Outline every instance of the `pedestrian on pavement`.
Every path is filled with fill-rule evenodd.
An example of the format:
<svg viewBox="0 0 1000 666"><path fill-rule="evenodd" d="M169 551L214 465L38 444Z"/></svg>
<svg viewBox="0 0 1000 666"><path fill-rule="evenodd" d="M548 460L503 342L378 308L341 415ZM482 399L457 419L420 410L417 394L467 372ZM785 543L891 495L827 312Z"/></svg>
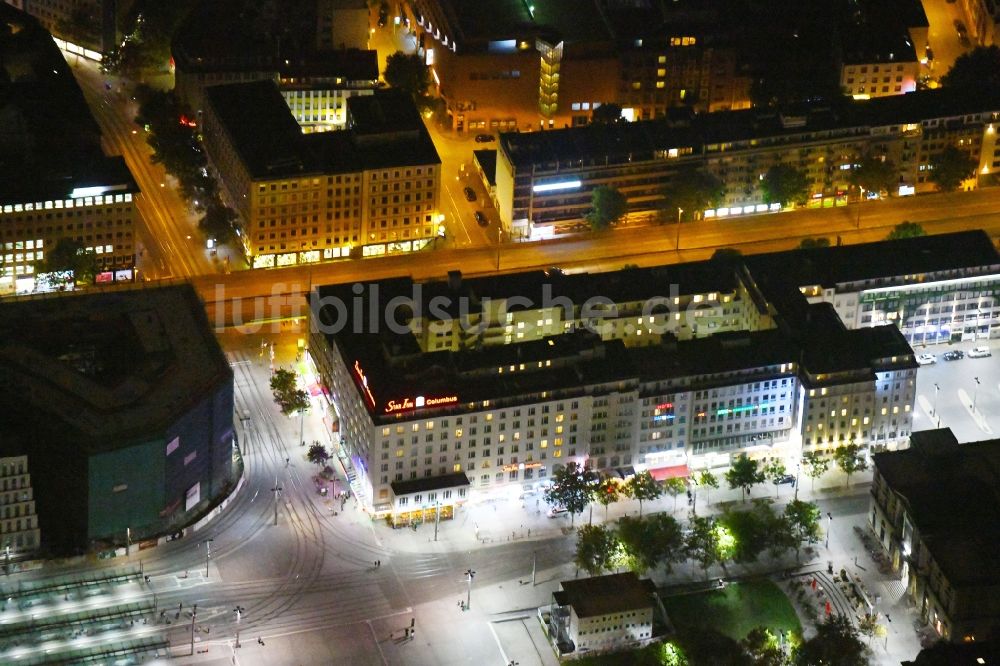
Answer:
<svg viewBox="0 0 1000 666"><path fill-rule="evenodd" d="M290 461L290 457L286 457L286 469L289 465Z"/></svg>

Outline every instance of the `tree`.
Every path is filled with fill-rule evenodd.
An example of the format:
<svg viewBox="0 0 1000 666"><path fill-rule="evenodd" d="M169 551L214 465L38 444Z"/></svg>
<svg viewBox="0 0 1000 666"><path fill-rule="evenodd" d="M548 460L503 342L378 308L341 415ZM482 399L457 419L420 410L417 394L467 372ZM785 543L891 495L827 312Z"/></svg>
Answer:
<svg viewBox="0 0 1000 666"><path fill-rule="evenodd" d="M768 481L775 485L777 498L779 494L780 482L787 474L787 470L783 462L778 459L773 459L765 465L763 472Z"/></svg>
<svg viewBox="0 0 1000 666"><path fill-rule="evenodd" d="M406 92L415 97L424 96L430 84L430 77L429 68L419 54L408 54L398 51L387 57L386 66L384 72L384 79L389 86Z"/></svg>
<svg viewBox="0 0 1000 666"><path fill-rule="evenodd" d="M71 238L61 238L56 242L55 246L44 253L44 259L36 268L36 272L53 272L72 271L75 283L84 284L91 284L99 271L96 255L92 250L88 250L79 242Z"/></svg>
<svg viewBox="0 0 1000 666"><path fill-rule="evenodd" d="M309 448L307 452L307 460L312 463L318 466L323 467L330 458L330 454L324 446L318 442L314 442Z"/></svg>
<svg viewBox="0 0 1000 666"><path fill-rule="evenodd" d="M591 124L596 125L611 125L627 121L622 116L623 109L619 104L613 103L603 103L593 110L591 118Z"/></svg>
<svg viewBox="0 0 1000 666"><path fill-rule="evenodd" d="M95 3L77 4L66 19L60 19L56 21L56 31L60 36L82 45L91 46L99 42L101 30L101 10Z"/></svg>
<svg viewBox="0 0 1000 666"><path fill-rule="evenodd" d="M647 500L652 501L662 496L663 490L656 480L655 480L647 470L636 474L630 478L624 487L625 494L630 498L638 500L640 504L640 517L642 516L643 502Z"/></svg>
<svg viewBox="0 0 1000 666"><path fill-rule="evenodd" d="M297 377L294 372L283 369L277 369L271 377L270 385L274 399L279 406L283 414L288 415L298 412L303 412L309 408L309 397L307 392L298 388L297 383Z"/></svg>
<svg viewBox="0 0 1000 666"><path fill-rule="evenodd" d="M809 249L830 247L830 243L829 239L824 237L818 237L816 238L805 238L800 242L799 249Z"/></svg>
<svg viewBox="0 0 1000 666"><path fill-rule="evenodd" d="M937 185L938 190L945 192L955 191L963 181L974 176L979 163L966 152L953 145L948 145L937 155L931 158L930 165L931 170L929 176L930 180Z"/></svg>
<svg viewBox="0 0 1000 666"><path fill-rule="evenodd" d="M701 487L706 488L706 492L708 496L707 501L710 505L710 489L719 489L719 480L713 473L708 470L702 470L698 475L697 480L698 486Z"/></svg>
<svg viewBox="0 0 1000 666"><path fill-rule="evenodd" d="M207 238L215 239L218 243L225 244L231 242L235 237L235 227L236 213L216 199L209 202L202 217L197 225Z"/></svg>
<svg viewBox="0 0 1000 666"><path fill-rule="evenodd" d="M716 522L713 517L694 516L689 523L689 531L685 539L685 551L687 555L701 565L706 574L710 566L720 561L717 541Z"/></svg>
<svg viewBox="0 0 1000 666"><path fill-rule="evenodd" d="M599 575L604 569L610 569L617 543L613 532L603 526L585 525L577 530L577 543L574 561L577 567L583 569L593 576Z"/></svg>
<svg viewBox="0 0 1000 666"><path fill-rule="evenodd" d="M673 497L674 502L673 511L676 512L676 502L679 495L687 490L687 485L683 479L677 477L673 477L666 480L663 485L663 488L666 493Z"/></svg>
<svg viewBox="0 0 1000 666"><path fill-rule="evenodd" d="M618 481L610 477L604 477L597 485L595 493L595 499L605 507L605 522L607 522L607 514L609 505L618 501L621 494L621 488Z"/></svg>
<svg viewBox="0 0 1000 666"><path fill-rule="evenodd" d="M694 168L684 168L672 177L663 190L663 210L666 219L676 219L678 208L683 211L681 220L695 220L706 209L717 208L723 199L725 192L725 187L723 182L710 173Z"/></svg>
<svg viewBox="0 0 1000 666"><path fill-rule="evenodd" d="M786 662L786 656L776 636L767 628L763 626L757 626L750 631L740 644L747 656L754 666L783 666Z"/></svg>
<svg viewBox="0 0 1000 666"><path fill-rule="evenodd" d="M868 464L863 450L858 444L849 444L839 447L834 451L833 456L834 460L839 468L847 475L847 485L849 486L851 475L857 472L867 470Z"/></svg>
<svg viewBox="0 0 1000 666"><path fill-rule="evenodd" d="M867 638L870 646L873 637L876 635L879 625L877 613L866 613L859 618L857 628L858 634Z"/></svg>
<svg viewBox="0 0 1000 666"><path fill-rule="evenodd" d="M733 461L730 468L725 474L725 478L731 489L741 488L742 500L745 502L747 495L752 487L765 481L765 475L760 469L757 461L749 458L744 453Z"/></svg>
<svg viewBox="0 0 1000 666"><path fill-rule="evenodd" d="M574 462L570 462L563 469L556 470L552 477L553 482L544 492L545 501L552 506L561 506L571 513L571 524L575 523L575 516L583 511L591 501L592 495L592 485L597 476L596 472L579 466Z"/></svg>
<svg viewBox="0 0 1000 666"><path fill-rule="evenodd" d="M806 473L812 479L812 490L815 490L815 480L822 476L828 470L830 463L829 459L815 452L807 452L803 455L801 463L804 468Z"/></svg>
<svg viewBox="0 0 1000 666"><path fill-rule="evenodd" d="M790 203L802 201L806 198L810 183L805 173L789 165L782 164L770 167L761 181L761 187L766 203L779 203L784 207Z"/></svg>
<svg viewBox="0 0 1000 666"><path fill-rule="evenodd" d="M662 512L644 518L630 517L623 517L618 524L617 536L633 570L639 573L656 568L661 562L669 573L672 569L672 563L682 561L685 557L683 533L679 523L672 517Z"/></svg>
<svg viewBox="0 0 1000 666"><path fill-rule="evenodd" d="M864 157L858 165L850 172L849 181L851 185L865 191L879 193L885 192L891 195L893 190L898 184L899 178L897 169L892 161L879 156L869 155Z"/></svg>
<svg viewBox="0 0 1000 666"><path fill-rule="evenodd" d="M620 220L627 212L627 198L618 190L609 186L599 186L592 191L591 210L586 216L586 220L594 231L605 229Z"/></svg>
<svg viewBox="0 0 1000 666"><path fill-rule="evenodd" d="M794 500L785 505L784 517L795 540L796 556L798 560L802 543L810 544L818 543L822 535L820 524L821 512L816 503Z"/></svg>
<svg viewBox="0 0 1000 666"><path fill-rule="evenodd" d="M860 640L849 618L840 614L832 614L817 626L817 634L801 644L795 653L794 662L797 666L867 666L869 662L864 644Z"/></svg>
<svg viewBox="0 0 1000 666"><path fill-rule="evenodd" d="M887 236L886 240L895 240L925 236L926 233L922 226L916 223L905 221L894 227L892 231Z"/></svg>
<svg viewBox="0 0 1000 666"><path fill-rule="evenodd" d="M961 55L956 59L952 67L940 80L942 87L959 88L975 91L994 89L1000 86L1000 47L992 45L987 47L977 47L972 50Z"/></svg>

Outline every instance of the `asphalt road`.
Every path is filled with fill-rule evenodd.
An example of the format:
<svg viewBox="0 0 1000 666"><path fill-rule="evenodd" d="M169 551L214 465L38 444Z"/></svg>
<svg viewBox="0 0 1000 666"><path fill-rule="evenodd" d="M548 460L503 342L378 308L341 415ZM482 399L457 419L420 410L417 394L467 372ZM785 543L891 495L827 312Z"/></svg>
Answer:
<svg viewBox="0 0 1000 666"><path fill-rule="evenodd" d="M142 193L135 200L139 216L136 227L138 237L137 250L139 268L147 278L155 279L201 275L217 272L220 268L209 259L203 241L196 228L196 218L191 213L161 166L151 162L151 150L146 142L144 131L132 122L137 108L127 92L132 84L100 73L95 62L75 58L71 59L73 71L91 110L101 129L106 148L110 153L123 155ZM111 82L111 90L107 90L105 83Z"/></svg>

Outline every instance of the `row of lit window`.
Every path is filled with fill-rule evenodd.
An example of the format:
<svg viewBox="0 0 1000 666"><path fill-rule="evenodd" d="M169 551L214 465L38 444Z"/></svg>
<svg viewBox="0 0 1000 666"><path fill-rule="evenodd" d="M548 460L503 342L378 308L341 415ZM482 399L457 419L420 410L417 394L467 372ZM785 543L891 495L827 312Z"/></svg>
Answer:
<svg viewBox="0 0 1000 666"><path fill-rule="evenodd" d="M8 204L3 206L3 213L21 212L41 210L87 207L95 205L103 205L115 203L127 203L132 201L132 193L121 194L60 200L21 204Z"/></svg>

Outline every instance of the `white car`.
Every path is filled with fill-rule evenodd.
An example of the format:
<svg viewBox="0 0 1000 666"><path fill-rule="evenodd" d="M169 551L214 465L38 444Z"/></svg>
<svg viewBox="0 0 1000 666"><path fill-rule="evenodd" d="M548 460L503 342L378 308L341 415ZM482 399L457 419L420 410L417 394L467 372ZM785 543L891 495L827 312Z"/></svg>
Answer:
<svg viewBox="0 0 1000 666"><path fill-rule="evenodd" d="M988 347L982 346L971 349L967 354L970 358L976 358L991 357L991 351Z"/></svg>
<svg viewBox="0 0 1000 666"><path fill-rule="evenodd" d="M936 363L936 356L932 354L919 354L916 358L918 365L927 365Z"/></svg>

